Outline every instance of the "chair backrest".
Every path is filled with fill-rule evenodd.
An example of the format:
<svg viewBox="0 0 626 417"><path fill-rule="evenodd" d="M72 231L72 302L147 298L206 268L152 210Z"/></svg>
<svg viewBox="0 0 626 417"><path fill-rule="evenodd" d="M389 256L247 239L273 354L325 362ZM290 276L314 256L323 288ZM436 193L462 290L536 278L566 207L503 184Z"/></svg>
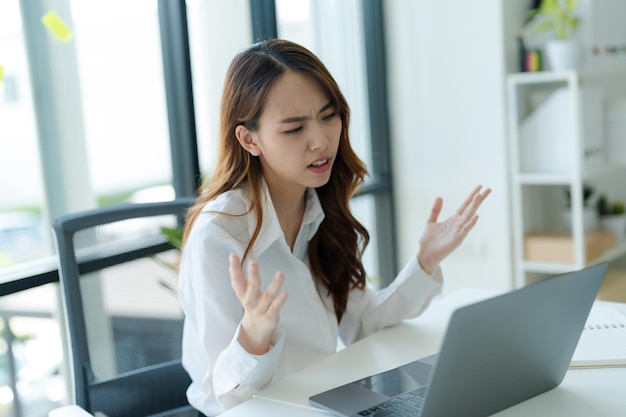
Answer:
<svg viewBox="0 0 626 417"><path fill-rule="evenodd" d="M72 356L73 379L76 403L92 414L102 413L109 417L143 417L162 413L174 409L192 410L187 402L185 393L191 379L180 364L183 315L175 292L176 280L175 265L178 253L161 231L161 227L181 227L186 209L193 203L193 198L189 197L166 202L118 205L58 217L53 224L59 258L59 270L66 321Z"/></svg>

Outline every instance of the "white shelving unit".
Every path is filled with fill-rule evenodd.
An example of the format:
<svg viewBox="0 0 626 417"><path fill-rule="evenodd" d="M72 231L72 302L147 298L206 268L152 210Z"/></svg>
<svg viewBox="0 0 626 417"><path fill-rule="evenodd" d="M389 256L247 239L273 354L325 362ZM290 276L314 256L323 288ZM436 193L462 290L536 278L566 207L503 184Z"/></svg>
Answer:
<svg viewBox="0 0 626 417"><path fill-rule="evenodd" d="M583 224L583 185L592 182L600 182L611 176L622 175L626 184L626 166L609 166L606 162L606 149L602 144L603 127L602 108L606 100L626 96L626 68L606 70L554 72L520 73L509 75L507 80L509 144L514 250L514 272L515 286L520 287L549 276L581 268L587 265L585 249L585 232ZM573 252L573 263L563 263L525 260L525 236L532 231L558 231L561 227L560 214L563 194L569 188L572 222L571 233ZM556 98L557 91L562 95L555 119L549 118L538 121L535 112L542 106L556 104L547 102ZM590 261L595 262L614 260L626 254L626 242L606 251L600 258ZM602 103L594 120L590 119L591 109L585 106L594 98ZM563 133L567 139L558 143L547 143ZM600 148L589 146L590 141L600 141ZM533 116L537 122L533 131L530 121ZM569 126L551 126L560 121ZM553 163L545 163L551 158L561 158ZM550 155L541 154L545 149Z"/></svg>

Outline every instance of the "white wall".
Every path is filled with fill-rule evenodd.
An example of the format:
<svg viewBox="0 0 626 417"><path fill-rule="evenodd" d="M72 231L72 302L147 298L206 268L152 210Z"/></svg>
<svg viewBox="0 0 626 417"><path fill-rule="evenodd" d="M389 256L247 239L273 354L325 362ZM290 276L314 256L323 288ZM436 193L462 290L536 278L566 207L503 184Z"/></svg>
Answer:
<svg viewBox="0 0 626 417"><path fill-rule="evenodd" d="M524 17L504 18L504 12L524 13L523 3L513 4L507 0L393 0L385 3L391 135L399 248L398 261L401 265L417 251L421 232L435 198L440 195L444 200L442 216L446 217L458 208L475 184L492 187L493 192L480 210L480 221L461 247L445 260L442 266L446 280L445 293L466 285L495 288L510 288L512 284L511 243L505 109L505 78L507 69L515 69L514 36L509 29Z"/></svg>

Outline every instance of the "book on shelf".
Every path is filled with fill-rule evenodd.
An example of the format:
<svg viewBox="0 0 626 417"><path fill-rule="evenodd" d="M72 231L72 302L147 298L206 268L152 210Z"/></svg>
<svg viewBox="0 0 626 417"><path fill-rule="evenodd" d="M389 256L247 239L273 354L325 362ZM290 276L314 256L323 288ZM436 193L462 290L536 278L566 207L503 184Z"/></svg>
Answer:
<svg viewBox="0 0 626 417"><path fill-rule="evenodd" d="M589 316L570 364L570 368L611 367L626 367L626 315L617 308L619 304L607 302L596 302Z"/></svg>

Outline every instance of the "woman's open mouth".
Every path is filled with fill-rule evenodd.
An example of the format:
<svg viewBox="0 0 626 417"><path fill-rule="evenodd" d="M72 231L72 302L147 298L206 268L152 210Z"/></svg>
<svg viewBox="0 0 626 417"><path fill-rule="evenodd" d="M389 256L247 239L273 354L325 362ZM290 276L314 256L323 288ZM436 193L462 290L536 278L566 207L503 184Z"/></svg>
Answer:
<svg viewBox="0 0 626 417"><path fill-rule="evenodd" d="M329 158L323 158L325 159L321 159L314 162L308 166L311 170L317 173L322 173L330 169L331 165L331 159Z"/></svg>

